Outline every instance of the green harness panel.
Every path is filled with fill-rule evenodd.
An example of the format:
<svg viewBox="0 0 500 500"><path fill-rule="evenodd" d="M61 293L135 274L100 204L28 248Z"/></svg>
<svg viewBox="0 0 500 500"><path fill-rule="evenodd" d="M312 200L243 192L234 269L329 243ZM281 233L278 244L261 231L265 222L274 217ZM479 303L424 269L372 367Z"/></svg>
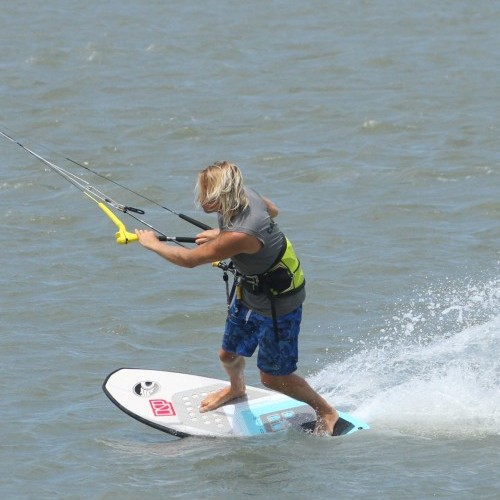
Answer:
<svg viewBox="0 0 500 500"><path fill-rule="evenodd" d="M305 285L305 280L304 273L290 241L284 235L282 248L277 258L268 270L263 273L256 275L248 275L242 276L241 282L243 287L251 293L256 294L264 293L271 297L281 297L293 294L299 292Z"/></svg>

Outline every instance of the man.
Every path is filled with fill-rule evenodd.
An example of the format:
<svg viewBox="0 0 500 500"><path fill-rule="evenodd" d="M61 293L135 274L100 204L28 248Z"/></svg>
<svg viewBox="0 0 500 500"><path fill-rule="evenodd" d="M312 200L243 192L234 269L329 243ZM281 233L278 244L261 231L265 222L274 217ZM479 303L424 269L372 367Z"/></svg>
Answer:
<svg viewBox="0 0 500 500"><path fill-rule="evenodd" d="M263 385L306 403L316 411L317 423L314 431L316 435L332 434L338 415L337 411L312 389L304 379L295 374L298 358L298 337L305 294L303 272L290 244L273 220L278 214L278 209L271 201L244 187L241 173L236 165L226 162L218 162L199 172L196 188L196 200L206 213L218 213L219 228L205 231L197 235L195 248L176 247L159 241L154 232L146 230L136 230L141 245L153 251L173 264L189 268L231 258L241 285L229 311L219 357L229 377L230 385L207 396L200 405L200 412L207 412L245 394L246 388L244 377L245 357L250 357L259 346L257 363Z"/></svg>

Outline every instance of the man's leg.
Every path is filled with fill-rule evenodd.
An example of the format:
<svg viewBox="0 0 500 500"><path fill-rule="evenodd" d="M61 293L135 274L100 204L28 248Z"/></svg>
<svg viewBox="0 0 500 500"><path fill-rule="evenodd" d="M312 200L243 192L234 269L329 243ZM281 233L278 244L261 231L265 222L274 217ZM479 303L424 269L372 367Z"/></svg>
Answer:
<svg viewBox="0 0 500 500"><path fill-rule="evenodd" d="M229 377L230 382L230 386L224 388L208 395L201 403L199 409L201 413L213 410L232 400L245 395L246 391L246 387L244 377L245 360L243 356L228 352L221 348L219 351L219 358Z"/></svg>
<svg viewBox="0 0 500 500"><path fill-rule="evenodd" d="M315 411L317 415L317 422L314 432L316 435L333 434L333 430L339 417L337 411L323 398L311 388L307 382L296 374L291 374L283 376L276 376L265 373L261 371L261 380L264 385L270 389L275 390L295 399L302 401L312 407Z"/></svg>

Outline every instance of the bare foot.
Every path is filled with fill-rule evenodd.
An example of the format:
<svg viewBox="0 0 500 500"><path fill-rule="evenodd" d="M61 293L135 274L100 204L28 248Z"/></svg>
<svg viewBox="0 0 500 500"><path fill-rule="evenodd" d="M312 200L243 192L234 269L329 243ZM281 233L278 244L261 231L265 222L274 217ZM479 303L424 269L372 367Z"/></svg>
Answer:
<svg viewBox="0 0 500 500"><path fill-rule="evenodd" d="M329 436L333 435L333 431L336 424L339 418L337 411L334 408L333 411L329 413L323 414L317 421L313 434L317 436L324 436L328 435Z"/></svg>
<svg viewBox="0 0 500 500"><path fill-rule="evenodd" d="M245 390L233 390L231 386L229 386L215 392L208 394L201 403L199 409L200 413L202 413L216 409L228 402L234 399L241 397L245 395Z"/></svg>

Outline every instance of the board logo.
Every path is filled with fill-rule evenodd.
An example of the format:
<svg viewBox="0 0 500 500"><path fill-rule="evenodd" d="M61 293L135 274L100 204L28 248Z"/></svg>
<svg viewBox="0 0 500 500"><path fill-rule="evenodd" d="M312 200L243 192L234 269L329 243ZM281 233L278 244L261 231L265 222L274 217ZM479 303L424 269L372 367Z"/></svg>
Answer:
<svg viewBox="0 0 500 500"><path fill-rule="evenodd" d="M157 393L160 389L160 385L156 382L152 381L142 381L138 383L133 387L133 391L137 396L144 397L150 397Z"/></svg>
<svg viewBox="0 0 500 500"><path fill-rule="evenodd" d="M162 399L155 400L149 400L152 409L155 416L159 417L170 416L175 416L176 414L174 407L172 403Z"/></svg>

